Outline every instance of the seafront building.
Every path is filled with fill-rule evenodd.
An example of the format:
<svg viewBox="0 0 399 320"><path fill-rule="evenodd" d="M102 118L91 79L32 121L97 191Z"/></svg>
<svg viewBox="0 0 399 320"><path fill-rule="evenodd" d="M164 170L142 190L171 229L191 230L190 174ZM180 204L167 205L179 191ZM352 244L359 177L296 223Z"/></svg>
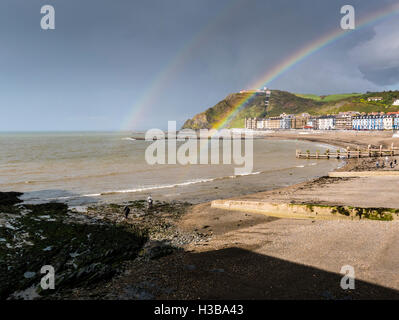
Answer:
<svg viewBox="0 0 399 320"><path fill-rule="evenodd" d="M284 129L281 126L282 120L281 122L282 118L283 117L270 117L269 120L269 128L267 129Z"/></svg>
<svg viewBox="0 0 399 320"><path fill-rule="evenodd" d="M393 115L384 115L383 118L383 129L386 130L392 130L393 128Z"/></svg>
<svg viewBox="0 0 399 320"><path fill-rule="evenodd" d="M259 119L256 124L257 125L257 129L265 129L269 128L269 124L270 120L266 118L267 119Z"/></svg>
<svg viewBox="0 0 399 320"><path fill-rule="evenodd" d="M318 128L318 118L316 117L312 117L308 118L306 126L305 125L304 129L312 129L317 130Z"/></svg>
<svg viewBox="0 0 399 320"><path fill-rule="evenodd" d="M337 115L336 116L335 125L335 129L340 130L351 130L352 128L352 117L356 116L359 113L350 111L348 112L341 112Z"/></svg>
<svg viewBox="0 0 399 320"><path fill-rule="evenodd" d="M307 126L308 122L308 120L310 117L310 115L306 113L304 113L298 116L294 116L292 120L291 121L291 128L294 129L303 129Z"/></svg>
<svg viewBox="0 0 399 320"><path fill-rule="evenodd" d="M288 115L284 113L280 115L280 128L283 129L291 129L292 127L292 120L295 116L291 114L289 115Z"/></svg>
<svg viewBox="0 0 399 320"><path fill-rule="evenodd" d="M342 112L334 115L312 116L306 113L298 115L286 114L284 113L277 117L261 118L245 118L245 128L253 130L279 130L302 129L325 130L399 130L399 112L379 113L361 114L358 112L348 111L350 112Z"/></svg>
<svg viewBox="0 0 399 320"><path fill-rule="evenodd" d="M384 128L383 116L381 115L369 114L371 115L361 115L353 117L352 121L352 125L354 130L383 130Z"/></svg>
<svg viewBox="0 0 399 320"><path fill-rule="evenodd" d="M259 121L256 117L254 118L246 118L245 121L245 128L247 129L256 130L257 128L257 122Z"/></svg>
<svg viewBox="0 0 399 320"><path fill-rule="evenodd" d="M388 130L399 129L399 118L397 113L385 114L381 114L376 113L372 114L357 116L353 118L353 130Z"/></svg>
<svg viewBox="0 0 399 320"><path fill-rule="evenodd" d="M318 123L318 129L321 130L331 130L335 129L336 117L331 115L325 115L327 116L322 116L317 119Z"/></svg>

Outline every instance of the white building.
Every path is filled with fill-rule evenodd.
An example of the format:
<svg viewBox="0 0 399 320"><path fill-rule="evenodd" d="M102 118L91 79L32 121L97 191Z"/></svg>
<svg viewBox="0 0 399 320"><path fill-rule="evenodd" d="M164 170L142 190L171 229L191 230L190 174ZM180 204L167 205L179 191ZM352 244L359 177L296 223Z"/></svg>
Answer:
<svg viewBox="0 0 399 320"><path fill-rule="evenodd" d="M268 129L269 127L269 123L268 125L269 119L258 119L256 124L256 128L261 130L264 129Z"/></svg>
<svg viewBox="0 0 399 320"><path fill-rule="evenodd" d="M367 99L370 103L370 101L380 101L384 99L381 97L370 97Z"/></svg>
<svg viewBox="0 0 399 320"><path fill-rule="evenodd" d="M246 129L255 130L257 127L257 119L256 117L254 118L246 118L245 121L245 127Z"/></svg>
<svg viewBox="0 0 399 320"><path fill-rule="evenodd" d="M383 126L384 130L392 130L393 126L393 116L391 115L384 115L383 118Z"/></svg>
<svg viewBox="0 0 399 320"><path fill-rule="evenodd" d="M335 120L336 120L334 116L320 116L322 117L318 118L318 129L321 130L330 130L335 129Z"/></svg>
<svg viewBox="0 0 399 320"><path fill-rule="evenodd" d="M399 106L399 99L398 99L394 101L392 105L395 106Z"/></svg>
<svg viewBox="0 0 399 320"><path fill-rule="evenodd" d="M308 118L305 128L310 129L316 129L314 130L318 129L318 118Z"/></svg>
<svg viewBox="0 0 399 320"><path fill-rule="evenodd" d="M352 125L354 130L384 130L384 117L383 115L375 114L371 114L367 115L361 115L353 117L352 118ZM386 121L385 122L387 127L389 127L389 120L388 120Z"/></svg>

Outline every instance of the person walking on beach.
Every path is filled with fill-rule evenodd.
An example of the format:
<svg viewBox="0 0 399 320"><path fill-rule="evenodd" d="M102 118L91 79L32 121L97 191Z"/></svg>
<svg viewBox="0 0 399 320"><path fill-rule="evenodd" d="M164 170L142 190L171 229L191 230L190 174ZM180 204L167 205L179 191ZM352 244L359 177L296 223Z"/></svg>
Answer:
<svg viewBox="0 0 399 320"><path fill-rule="evenodd" d="M124 210L123 208L123 212L124 214L126 219L127 219L129 214L130 214L130 208L127 206L125 206Z"/></svg>
<svg viewBox="0 0 399 320"><path fill-rule="evenodd" d="M147 199L147 201L148 209L152 209L153 204L153 200L150 194Z"/></svg>

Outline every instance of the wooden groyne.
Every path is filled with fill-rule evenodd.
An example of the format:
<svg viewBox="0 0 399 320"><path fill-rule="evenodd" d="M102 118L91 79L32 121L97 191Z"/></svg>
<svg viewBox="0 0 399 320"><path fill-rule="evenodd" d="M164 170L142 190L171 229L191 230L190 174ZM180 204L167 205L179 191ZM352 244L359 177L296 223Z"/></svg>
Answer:
<svg viewBox="0 0 399 320"><path fill-rule="evenodd" d="M378 148L372 148L370 144L366 149L361 150L358 146L356 150L351 150L349 146L346 149L340 150L339 149L333 152L331 152L328 150L323 153L318 152L312 153L309 151L303 152L300 150L296 150L296 158L307 159L332 159L355 158L380 157L390 156L394 156L399 155L399 149L392 144L390 148L384 149L382 145Z"/></svg>

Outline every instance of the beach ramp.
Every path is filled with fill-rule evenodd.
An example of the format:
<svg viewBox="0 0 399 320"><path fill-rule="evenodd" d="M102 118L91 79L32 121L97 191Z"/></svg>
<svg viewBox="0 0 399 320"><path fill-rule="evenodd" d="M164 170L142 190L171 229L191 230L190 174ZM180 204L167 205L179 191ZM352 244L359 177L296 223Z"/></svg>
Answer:
<svg viewBox="0 0 399 320"><path fill-rule="evenodd" d="M239 200L215 200L211 202L211 207L228 210L256 213L280 218L299 219L326 220L357 220L361 219L384 220L388 221L392 220L399 219L399 210L388 208L365 208L349 206L336 206L317 204L309 204L274 203L263 201Z"/></svg>

